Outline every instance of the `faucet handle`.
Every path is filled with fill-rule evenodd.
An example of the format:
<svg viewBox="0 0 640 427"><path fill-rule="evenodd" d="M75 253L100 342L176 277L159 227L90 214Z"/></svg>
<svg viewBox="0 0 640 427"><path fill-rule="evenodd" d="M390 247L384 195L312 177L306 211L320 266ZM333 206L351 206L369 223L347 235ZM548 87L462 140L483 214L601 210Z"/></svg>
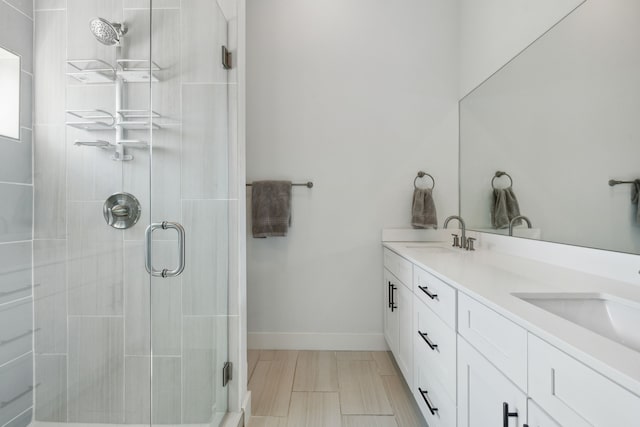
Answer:
<svg viewBox="0 0 640 427"><path fill-rule="evenodd" d="M457 234L452 234L453 238L453 242L452 246L455 247L462 247L460 246L459 235Z"/></svg>
<svg viewBox="0 0 640 427"><path fill-rule="evenodd" d="M466 250L473 251L475 251L474 244L474 243L476 240L476 238L469 237L465 240L467 240L467 243Z"/></svg>

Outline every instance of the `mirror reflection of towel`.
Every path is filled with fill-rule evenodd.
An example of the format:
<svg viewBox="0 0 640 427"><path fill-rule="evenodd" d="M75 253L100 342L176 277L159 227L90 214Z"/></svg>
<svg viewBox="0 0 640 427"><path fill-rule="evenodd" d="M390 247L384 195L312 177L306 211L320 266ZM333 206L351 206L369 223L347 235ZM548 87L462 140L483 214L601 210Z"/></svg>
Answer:
<svg viewBox="0 0 640 427"><path fill-rule="evenodd" d="M433 229L437 229L437 214L435 204L432 195L432 189L415 188L413 196L412 209L412 219L411 223L414 228Z"/></svg>
<svg viewBox="0 0 640 427"><path fill-rule="evenodd" d="M292 185L290 181L255 181L252 185L252 233L254 238L261 238L273 236L286 236L291 222L291 187Z"/></svg>
<svg viewBox="0 0 640 427"><path fill-rule="evenodd" d="M491 206L491 219L492 225L495 229L508 228L511 220L512 219L520 215L520 211L518 202L512 187L501 189L493 189L493 202ZM514 226L522 224L522 220L520 218L514 222Z"/></svg>
<svg viewBox="0 0 640 427"><path fill-rule="evenodd" d="M631 200L632 202L636 207L638 209L636 215L636 223L640 225L640 179L635 179L632 185L631 192Z"/></svg>

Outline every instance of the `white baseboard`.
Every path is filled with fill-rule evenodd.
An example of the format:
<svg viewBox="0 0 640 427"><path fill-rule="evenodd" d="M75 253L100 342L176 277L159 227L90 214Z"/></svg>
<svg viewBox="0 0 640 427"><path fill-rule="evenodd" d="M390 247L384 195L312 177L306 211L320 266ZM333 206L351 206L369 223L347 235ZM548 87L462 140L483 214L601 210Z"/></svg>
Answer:
<svg viewBox="0 0 640 427"><path fill-rule="evenodd" d="M247 338L248 349L293 350L323 350L346 351L387 351L388 347L383 334L350 334L328 333L273 333L249 332Z"/></svg>

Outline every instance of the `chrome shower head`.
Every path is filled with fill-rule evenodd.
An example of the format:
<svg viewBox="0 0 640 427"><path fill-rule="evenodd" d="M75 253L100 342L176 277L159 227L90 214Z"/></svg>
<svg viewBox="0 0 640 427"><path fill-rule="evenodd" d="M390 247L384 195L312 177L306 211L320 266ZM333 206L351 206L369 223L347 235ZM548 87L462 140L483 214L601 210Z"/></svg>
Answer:
<svg viewBox="0 0 640 427"><path fill-rule="evenodd" d="M98 41L107 46L119 46L121 37L127 33L127 26L123 23L112 23L100 17L96 17L90 21L90 30Z"/></svg>

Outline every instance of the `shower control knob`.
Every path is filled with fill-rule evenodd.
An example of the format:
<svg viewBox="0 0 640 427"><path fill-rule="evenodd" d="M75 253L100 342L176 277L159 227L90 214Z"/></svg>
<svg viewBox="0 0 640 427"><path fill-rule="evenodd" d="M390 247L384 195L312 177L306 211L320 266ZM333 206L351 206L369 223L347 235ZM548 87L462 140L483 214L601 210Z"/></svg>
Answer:
<svg viewBox="0 0 640 427"><path fill-rule="evenodd" d="M116 217L128 217L130 211L128 207L124 205L116 205L111 208L111 214Z"/></svg>
<svg viewBox="0 0 640 427"><path fill-rule="evenodd" d="M139 201L131 194L122 192L111 195L105 202L103 206L103 213L106 223L115 229L126 229L131 227L137 223L141 215L141 207Z"/></svg>

